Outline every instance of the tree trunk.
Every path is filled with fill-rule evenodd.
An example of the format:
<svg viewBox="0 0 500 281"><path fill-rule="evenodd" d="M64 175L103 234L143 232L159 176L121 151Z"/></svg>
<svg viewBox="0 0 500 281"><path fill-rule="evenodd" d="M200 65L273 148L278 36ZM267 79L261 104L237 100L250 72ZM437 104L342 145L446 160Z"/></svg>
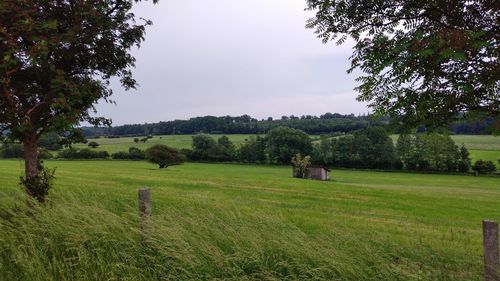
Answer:
<svg viewBox="0 0 500 281"><path fill-rule="evenodd" d="M29 179L33 178L37 176L39 171L38 166L38 156L37 147L38 137L34 133L33 135L23 141L24 149L25 171L25 179Z"/></svg>

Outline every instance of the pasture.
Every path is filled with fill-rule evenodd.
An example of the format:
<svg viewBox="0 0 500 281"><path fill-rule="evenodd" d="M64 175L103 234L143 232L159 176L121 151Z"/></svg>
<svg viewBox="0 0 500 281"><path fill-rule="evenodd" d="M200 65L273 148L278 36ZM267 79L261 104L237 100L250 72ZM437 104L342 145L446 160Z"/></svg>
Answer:
<svg viewBox="0 0 500 281"><path fill-rule="evenodd" d="M164 135L162 136L155 136L144 143L143 142L135 143L133 137L111 138L113 139L103 138L91 138L87 141L95 141L101 145L96 150L107 151L111 153L122 151L128 151L129 147L137 147L141 149L145 149L154 144L165 144L179 149L186 148L191 148L192 139L192 135ZM493 161L500 170L500 165L497 160L500 159L500 137L491 135L452 135L452 138L459 147L463 144L470 150L472 161L481 159ZM246 142L244 141L253 135L232 134L234 135L227 135L236 146ZM80 148L89 147L85 144L77 144L73 147ZM398 135L392 135L392 140L396 143ZM216 139L222 135L211 135Z"/></svg>
<svg viewBox="0 0 500 281"><path fill-rule="evenodd" d="M46 166L57 167L57 179L46 206L37 208L35 215L28 215L25 198L17 182L22 172L22 160L0 160L0 280L197 280L218 279L241 280L296 280L301 279L324 280L482 280L482 219L499 219L500 181L498 177L484 177L336 170L332 171L332 181L324 182L291 178L290 167L190 163L161 170L143 161L47 161ZM137 205L137 188L150 186L152 195L152 216L148 230L150 240L141 244Z"/></svg>

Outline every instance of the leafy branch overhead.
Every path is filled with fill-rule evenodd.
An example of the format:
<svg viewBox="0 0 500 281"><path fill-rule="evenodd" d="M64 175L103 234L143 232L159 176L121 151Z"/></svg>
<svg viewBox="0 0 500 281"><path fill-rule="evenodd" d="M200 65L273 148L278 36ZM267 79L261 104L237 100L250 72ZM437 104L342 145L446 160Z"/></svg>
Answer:
<svg viewBox="0 0 500 281"><path fill-rule="evenodd" d="M354 51L351 57L351 67L348 72L358 69L364 73L357 79L359 95L357 100L369 102L376 112L391 114L410 126L423 124L432 127L443 125L466 113L482 111L498 118L500 111L500 2L496 0L473 1L451 0L422 1L418 0L308 0L308 9L315 11L315 16L308 21L307 26L314 29L324 43L334 39L337 44L343 44L349 37L355 41Z"/></svg>

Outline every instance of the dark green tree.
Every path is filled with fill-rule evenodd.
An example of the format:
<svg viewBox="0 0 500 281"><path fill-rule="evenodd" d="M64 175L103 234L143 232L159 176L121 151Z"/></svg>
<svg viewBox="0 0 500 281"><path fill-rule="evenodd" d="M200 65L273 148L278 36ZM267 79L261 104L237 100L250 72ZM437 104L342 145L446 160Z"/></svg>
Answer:
<svg viewBox="0 0 500 281"><path fill-rule="evenodd" d="M22 142L24 146L25 172L25 182L39 182L45 187L49 186L45 180L39 178L39 164L37 154L37 144L41 135L47 132L68 133L77 137L76 128L83 120L95 125L102 124L110 124L109 120L92 116L93 106L100 98L108 101L113 92L109 86L111 77L117 77L125 89L135 88L136 82L132 77L131 69L135 61L130 51L144 40L145 28L152 23L146 20L136 21L136 17L131 11L132 5L141 0L131 1L113 0L103 1L1 0L0 8L0 135L6 134L10 139ZM27 193L42 201L47 193L31 189L34 185L26 185Z"/></svg>
<svg viewBox="0 0 500 281"><path fill-rule="evenodd" d="M269 157L271 161L283 164L289 164L292 157L298 153L305 155L310 154L312 149L312 142L310 138L307 134L302 131L286 127L278 127L268 132L267 137L268 144L267 147Z"/></svg>
<svg viewBox="0 0 500 281"><path fill-rule="evenodd" d="M145 150L146 159L150 162L159 165L159 169L166 168L169 166L176 165L180 165L186 161L186 157L182 154L176 149L167 146L162 144L157 144L152 146Z"/></svg>
<svg viewBox="0 0 500 281"><path fill-rule="evenodd" d="M459 152L460 156L460 160L458 166L458 170L461 172L467 172L470 170L471 166L471 160L469 151L467 149L463 143L462 145Z"/></svg>
<svg viewBox="0 0 500 281"><path fill-rule="evenodd" d="M477 160L472 167L472 169L480 174L490 174L494 173L497 169L495 165L492 161L486 160Z"/></svg>
<svg viewBox="0 0 500 281"><path fill-rule="evenodd" d="M59 150L63 147L62 146L61 142L62 142L61 138L57 133L53 132L48 132L50 133L43 134L40 138L38 142L38 146L41 147L54 151Z"/></svg>
<svg viewBox="0 0 500 281"><path fill-rule="evenodd" d="M217 146L217 142L209 135L201 134L199 134L192 137L192 147L191 158L194 160L210 160Z"/></svg>
<svg viewBox="0 0 500 281"><path fill-rule="evenodd" d="M95 149L96 148L100 145L96 142L94 141L92 141L88 143L88 146Z"/></svg>
<svg viewBox="0 0 500 281"><path fill-rule="evenodd" d="M498 117L500 113L500 72L498 68L500 44L500 7L497 0L468 1L460 0L438 0L432 1L410 0L397 1L393 0L307 0L308 8L316 12L315 16L308 21L307 26L315 29L317 34L325 43L333 39L340 45L350 38L355 42L349 73L359 68L364 74L358 80L358 100L369 102L371 107L378 113L388 114L399 119L408 126L423 124L430 128L445 124L470 112L485 112L492 116Z"/></svg>
<svg viewBox="0 0 500 281"><path fill-rule="evenodd" d="M394 146L392 140L384 129L380 127L369 127L369 128L355 132L354 135L354 148L357 154L358 167L369 168L390 168L395 159Z"/></svg>
<svg viewBox="0 0 500 281"><path fill-rule="evenodd" d="M259 136L255 137L252 136L244 143L239 147L238 152L238 157L240 161L252 163L261 163L266 161L266 146L267 140L264 138Z"/></svg>
<svg viewBox="0 0 500 281"><path fill-rule="evenodd" d="M403 164L403 168L411 170L415 168L415 139L413 135L403 133L399 135L396 145L396 152L399 158Z"/></svg>

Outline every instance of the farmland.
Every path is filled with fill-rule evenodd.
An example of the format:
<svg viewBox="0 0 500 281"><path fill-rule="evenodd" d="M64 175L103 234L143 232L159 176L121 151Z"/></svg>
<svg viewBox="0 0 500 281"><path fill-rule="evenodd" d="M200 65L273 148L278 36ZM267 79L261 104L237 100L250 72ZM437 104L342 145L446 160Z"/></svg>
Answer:
<svg viewBox="0 0 500 281"><path fill-rule="evenodd" d="M120 151L127 151L131 146L145 149L152 145L160 143L168 145L177 148L190 148L192 142L191 135L165 135L163 136L155 136L147 141L146 143L135 143L133 137L114 138L110 139L106 138L90 139L88 141L95 141L101 145L96 150L103 150L112 153ZM473 161L480 159L493 161L500 169L500 164L498 164L497 159L500 159L500 137L489 135L453 135L452 138L459 147L463 144L469 149ZM242 143L252 135L246 135L236 134L234 135L227 135L236 146ZM76 144L75 148L82 148L87 147L85 144ZM398 135L392 135L392 138L395 144ZM222 135L211 135L216 139Z"/></svg>
<svg viewBox="0 0 500 281"><path fill-rule="evenodd" d="M481 177L335 170L329 183L291 178L289 167L190 163L161 170L150 164L140 161L46 161L48 167L57 167L57 178L48 203L34 216L26 215L24 195L16 182L22 173L22 162L18 160L0 160L0 280L76 280L123 279L143 280L258 279L376 280L482 280L481 219L498 219L499 181L498 177ZM143 186L151 187L153 208L149 244L141 244L137 214L137 189Z"/></svg>

